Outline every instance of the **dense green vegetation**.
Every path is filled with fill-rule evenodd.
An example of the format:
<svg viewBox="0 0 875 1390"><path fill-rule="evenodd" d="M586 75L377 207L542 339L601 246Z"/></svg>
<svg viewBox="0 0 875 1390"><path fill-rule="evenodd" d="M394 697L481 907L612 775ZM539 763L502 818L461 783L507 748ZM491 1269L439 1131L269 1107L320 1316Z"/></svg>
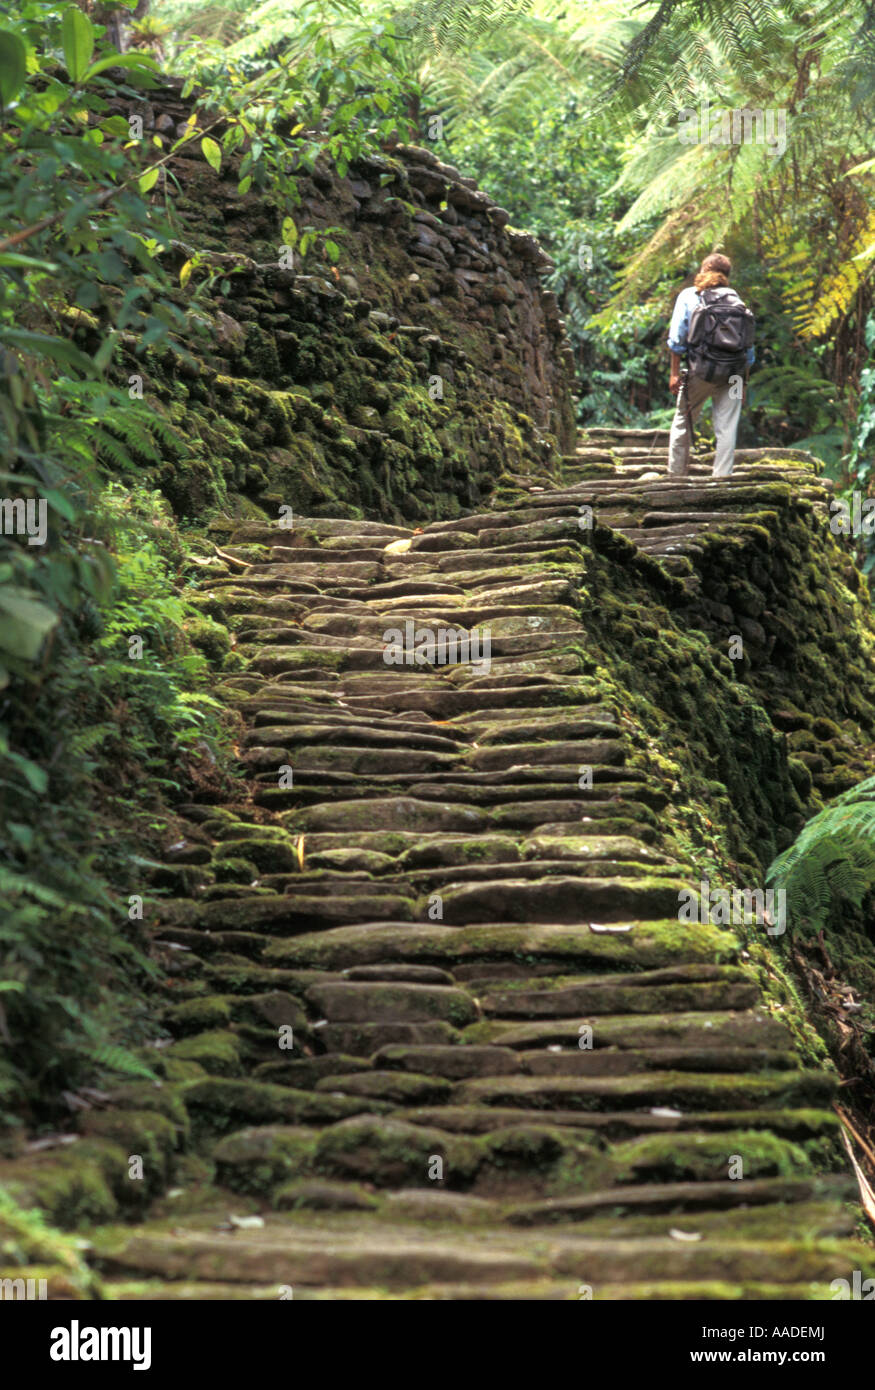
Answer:
<svg viewBox="0 0 875 1390"><path fill-rule="evenodd" d="M160 348L184 363L197 330L198 305L224 278L195 257L170 275L178 158L194 145L213 168L239 157L238 197L255 190L283 210L283 241L317 274L343 263L343 233L299 219L293 170L328 157L342 175L356 156L409 138L471 175L544 243L578 367L581 422L661 426L670 416L664 336L673 296L706 252L720 245L735 259L739 289L757 313L759 362L742 443L801 444L817 451L845 487L866 487L875 410L873 305L875 33L869 5L831 0L812 11L798 0L663 0L662 4L537 0L308 0L303 4L159 0L136 22L121 8L26 0L0 18L0 453L3 496L47 502L45 545L0 533L0 945L0 1114L41 1120L67 1091L110 1068L141 1076L150 973L137 905L149 860L172 833L172 799L228 778L231 732L209 690L212 671L235 666L229 639L189 599L199 545L155 486L162 459L184 460L188 443L138 393L136 364ZM706 101L727 109L759 108L786 115L786 150L778 157L765 143L684 143L677 137L681 113ZM140 132L108 107L120 94L135 103L163 72L180 76L198 106L185 132Z"/></svg>
<svg viewBox="0 0 875 1390"><path fill-rule="evenodd" d="M223 153L206 118L165 147L159 134L146 141L106 102L114 92L135 97L150 87L155 60L135 50L119 56L101 27L75 5L26 4L0 27L0 459L4 494L21 500L22 521L5 523L0 539L0 1112L24 1113L25 1096L53 1098L104 1068L149 1075L131 1052L109 1038L141 1039L142 988L151 972L141 948L143 868L168 828L166 799L184 788L220 777L225 737L218 705L207 695L208 659L225 660L222 644L210 641L209 621L185 599L192 568L173 516L161 495L142 483L165 451L178 458L186 446L149 406L130 366L159 344L182 356L196 307L187 316L167 293L172 288L160 259L172 236L172 161L176 151L194 139L217 166ZM278 165L293 112L311 126L327 103L354 94L319 142L301 138L301 158L312 161L324 144L341 167L365 138L375 138L404 81L387 75L386 91L375 92L376 130L365 128L355 94L373 59L369 39L360 42L360 59L322 69L322 29L315 17L302 25L316 48L301 70L277 63L252 79L215 77L208 99L223 104L225 149L249 142L249 179L271 187L292 208L293 187ZM27 502L46 507L45 533L23 534ZM86 321L94 330L96 346L87 355L72 341L72 329ZM163 200L149 198L161 175L171 165Z"/></svg>

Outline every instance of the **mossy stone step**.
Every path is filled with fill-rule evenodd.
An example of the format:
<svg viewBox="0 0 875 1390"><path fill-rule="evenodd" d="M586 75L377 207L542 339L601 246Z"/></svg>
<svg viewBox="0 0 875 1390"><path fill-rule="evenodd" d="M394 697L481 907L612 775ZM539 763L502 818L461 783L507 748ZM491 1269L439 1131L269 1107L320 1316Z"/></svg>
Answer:
<svg viewBox="0 0 875 1390"><path fill-rule="evenodd" d="M531 881L523 878L493 879L488 882L450 888L442 894L443 920L450 925L464 925L490 922L495 920L523 922L576 923L591 917L609 923L626 922L650 917L662 919L679 906L678 881L674 879L646 878L642 879L567 877L558 876Z"/></svg>
<svg viewBox="0 0 875 1390"><path fill-rule="evenodd" d="M424 773L440 771L447 776L461 765L458 754L435 751L417 745L412 741L407 745L401 736L398 747L356 745L354 740L347 746L332 741L315 747L307 742L297 748L290 739L288 746L261 746L251 750L244 761L252 764L252 753L261 753L260 766L269 767L274 785L279 767L288 764L299 778L311 778L321 773L340 773L354 777L399 775L405 778Z"/></svg>
<svg viewBox="0 0 875 1390"><path fill-rule="evenodd" d="M235 1192L261 1196L305 1171L315 1153L316 1136L313 1130L304 1126L286 1125L266 1125L245 1128L227 1135L212 1147L211 1157L216 1166L216 1181Z"/></svg>
<svg viewBox="0 0 875 1390"><path fill-rule="evenodd" d="M400 965L366 966L352 967L343 971L344 978L354 982L403 983L439 985L454 985L454 978L451 973L434 966Z"/></svg>
<svg viewBox="0 0 875 1390"><path fill-rule="evenodd" d="M679 1013L695 1010L708 1011L751 1009L759 1002L759 992L755 984L747 979L729 978L685 983L647 984L639 974L622 982L604 983L594 979L545 991L518 990L485 994L482 999L483 1012L495 1018L549 1018L564 1019L575 1012L581 1020L600 1015Z"/></svg>
<svg viewBox="0 0 875 1390"><path fill-rule="evenodd" d="M370 1070L371 1064L369 1060L344 1054L331 1053L305 1057L297 1057L284 1054L282 1059L261 1063L253 1072L253 1079L279 1085L287 1085L297 1089L315 1088L316 1083L324 1076L340 1072L345 1074Z"/></svg>
<svg viewBox="0 0 875 1390"><path fill-rule="evenodd" d="M785 1025L758 1008L730 1011L642 1014L598 1015L591 1027L591 1048L648 1048L673 1044L699 1050L730 1046L738 1048L785 1047L790 1043L791 1035ZM513 1027L496 1024L491 1040L498 1047L521 1049L538 1046L560 1045L579 1047L581 1022L579 1014L565 1019L560 1018L521 1023Z"/></svg>
<svg viewBox="0 0 875 1390"><path fill-rule="evenodd" d="M651 1106L684 1109L734 1109L807 1105L820 1106L829 1103L836 1093L837 1080L826 1072L797 1070L772 1074L743 1075L715 1073L696 1074L674 1071L632 1074L620 1077L532 1077L526 1076L467 1081L458 1086L455 1099L458 1104L502 1105L548 1112L550 1108L617 1109Z"/></svg>
<svg viewBox="0 0 875 1390"><path fill-rule="evenodd" d="M480 1014L476 1002L466 991L451 986L350 980L313 986L308 992L308 1000L329 1022L424 1022L441 1019L458 1028L476 1021Z"/></svg>
<svg viewBox="0 0 875 1390"><path fill-rule="evenodd" d="M392 1045L449 1045L461 1043L463 1034L450 1023L442 1019L423 1022L367 1022L345 1023L341 1022L318 1024L320 1043L332 1054L349 1054L364 1059L372 1059L382 1048Z"/></svg>
<svg viewBox="0 0 875 1390"><path fill-rule="evenodd" d="M349 1095L366 1098L375 1098L399 1105L426 1104L438 1104L451 1099L453 1087L450 1081L432 1074L418 1074L410 1072L388 1071L375 1068L366 1072L343 1073L331 1074L317 1082L315 1090L338 1095Z"/></svg>
<svg viewBox="0 0 875 1390"><path fill-rule="evenodd" d="M783 1240L790 1237L827 1240L854 1237L856 1224L851 1206L838 1202L838 1194L827 1192L821 1200L795 1201L790 1208L788 1201L735 1206L719 1210L701 1209L685 1216L667 1207L662 1211L649 1212L621 1202L613 1207L609 1204L587 1215L582 1232L589 1238L623 1240L634 1238L668 1237L676 1240L678 1228L689 1237L741 1242ZM503 1204L503 1219L507 1220L507 1206ZM577 1225L577 1218L571 1216L571 1222ZM547 1229L554 1223L546 1222Z"/></svg>
<svg viewBox="0 0 875 1390"><path fill-rule="evenodd" d="M538 1234L520 1229L500 1234L479 1226L464 1237L455 1229L450 1240L442 1240L429 1229L368 1222L365 1231L326 1231L325 1225L282 1225L287 1218L274 1218L263 1231L226 1234L179 1230L175 1233L136 1232L114 1247L97 1251L98 1262L109 1274L133 1272L153 1278L257 1284L299 1288L337 1287L406 1290L437 1284L467 1283L483 1286L564 1276L574 1281L576 1298L582 1283L593 1288L618 1284L741 1283L797 1286L814 1282L824 1285L855 1267L870 1273L871 1255L863 1244L782 1240L759 1243L708 1241L688 1243L666 1238L640 1238L622 1242L598 1240L556 1231L547 1245Z"/></svg>
<svg viewBox="0 0 875 1390"><path fill-rule="evenodd" d="M520 1207L507 1213L506 1218L510 1224L524 1227L583 1222L608 1210L644 1214L669 1212L695 1214L725 1211L731 1214L724 1223L710 1223L709 1238L732 1239L732 1215L739 1208L778 1204L783 1206L786 1233L791 1234L795 1225L793 1206L827 1194L836 1201L848 1200L855 1194L845 1178L831 1183L827 1177L804 1179L747 1179L735 1181L682 1181L615 1188L568 1198L554 1198ZM804 1221L799 1223L799 1235L808 1234Z"/></svg>
<svg viewBox="0 0 875 1390"><path fill-rule="evenodd" d="M616 1143L651 1135L717 1135L736 1130L770 1134L799 1143L821 1142L833 1152L838 1153L838 1120L833 1112L813 1107L727 1111L684 1111L658 1104L645 1109L605 1111L569 1109L552 1109L541 1118L552 1127L564 1126L591 1131L599 1143ZM532 1109L519 1106L500 1106L473 1104L450 1104L439 1107L421 1107L395 1112L408 1123L441 1128L444 1132L475 1135L490 1133L502 1127L513 1127L532 1123Z"/></svg>
<svg viewBox="0 0 875 1390"><path fill-rule="evenodd" d="M572 828L578 835L587 835L589 826L595 835L618 835L629 834L648 839L647 826L656 824L654 813L649 805L616 795L610 800L602 800L597 796L581 795L575 800L534 800L530 794L524 799L520 797L515 804L498 806L492 813L491 819L494 828L527 830L531 833L549 834L557 824L565 831ZM631 786L627 789L634 795L635 787Z"/></svg>
<svg viewBox="0 0 875 1390"><path fill-rule="evenodd" d="M291 718L270 723L256 718L255 726L242 740L244 746L268 744L274 741L284 741L294 748L317 743L323 746L371 746L386 750L426 749L449 754L459 751L463 746L462 741L424 727L412 725L405 729L388 725L384 728L374 727L373 722L350 717L330 723L309 724Z"/></svg>
<svg viewBox="0 0 875 1390"><path fill-rule="evenodd" d="M524 839L519 846L522 856L527 859L573 860L577 861L600 860L613 860L644 865L662 866L672 863L668 854L630 836L615 835L609 836L573 834L561 835L539 833ZM683 867L676 864L678 871Z"/></svg>
<svg viewBox="0 0 875 1390"><path fill-rule="evenodd" d="M364 798L359 801L337 801L290 812L281 821L288 829L330 832L365 830L415 830L427 832L454 831L472 834L488 827L488 816L477 807L419 800L412 797L388 797L380 799Z"/></svg>
<svg viewBox="0 0 875 1390"><path fill-rule="evenodd" d="M458 886L478 883L493 884L503 881L535 880L535 886L549 878L565 880L571 872L575 872L578 881L595 882L618 880L628 883L634 880L652 881L653 867L645 863L612 859L593 859L574 854L558 859L531 857L528 862L465 864L455 868L449 876L446 868L419 870L406 875L411 891L423 892L442 891L446 885L456 892ZM561 919L561 912L549 910L548 914L551 920ZM584 898L580 904L581 911L586 906ZM536 918L536 913L527 913L530 918ZM579 912L570 920L578 920Z"/></svg>
<svg viewBox="0 0 875 1390"><path fill-rule="evenodd" d="M494 923L457 930L443 925L376 922L266 940L260 958L264 964L337 970L353 965L392 963L432 964L453 970L465 962L527 961L566 962L570 968L638 971L688 963L707 963L734 958L738 948L733 936L708 924L688 933L674 920L633 924L633 931L619 935L592 933L587 925ZM759 992L754 983L730 981L709 985L688 987L678 999L678 1008L748 1008L759 1002ZM626 996L605 993L601 998L604 1013L636 1011L651 1013L661 1007L661 995L648 996L633 985ZM533 1015L568 1014L568 1004L556 1009L534 1007ZM599 996L589 993L589 1012ZM528 1016L519 1008L508 1016ZM244 933L235 933L228 940L243 939ZM585 1007L581 993L581 1017Z"/></svg>
<svg viewBox="0 0 875 1390"><path fill-rule="evenodd" d="M377 1101L362 1102L353 1097L316 1094L312 1091L247 1080L212 1077L208 1079L194 1081L184 1086L183 1097L197 1134L228 1132L241 1127L276 1123L295 1126L330 1125L349 1116L379 1109L385 1111L392 1108Z"/></svg>
<svg viewBox="0 0 875 1390"><path fill-rule="evenodd" d="M390 1292L381 1287L299 1287L296 1293L297 1301L398 1301L520 1301L580 1301L582 1285L569 1277L557 1280L541 1279L494 1284L433 1283ZM803 1283L792 1285L745 1281L741 1283L672 1281L600 1286L591 1293L593 1301L745 1301L826 1301L835 1297L828 1284ZM104 1281L102 1296L111 1301L277 1301L277 1286L260 1284L119 1279Z"/></svg>
<svg viewBox="0 0 875 1390"><path fill-rule="evenodd" d="M306 1016L298 997L278 990L265 993L218 995L197 997L164 1009L163 1020L171 1032L179 1036L187 1036L199 1033L211 1027L223 1027L232 1022L240 1023L265 1024L276 1026L303 1026Z"/></svg>
<svg viewBox="0 0 875 1390"><path fill-rule="evenodd" d="M523 1070L522 1060L510 1049L499 1046L470 1044L459 1046L437 1044L405 1046L396 1044L381 1048L373 1057L374 1066L385 1069L439 1076L455 1081L480 1076L496 1076L518 1073Z"/></svg>
<svg viewBox="0 0 875 1390"><path fill-rule="evenodd" d="M516 742L479 747L463 755L462 764L479 771L503 771L519 766L535 766L545 764L552 766L567 766L572 773L582 764L606 766L625 763L625 749L621 738L615 733L611 737L586 740L551 740L532 743Z"/></svg>
<svg viewBox="0 0 875 1390"><path fill-rule="evenodd" d="M287 567L303 564L323 563L326 559L337 565L334 575L342 575L350 564L379 563L383 560L384 547L364 535L345 537L340 545L297 547L274 546L270 550L268 558L270 563L282 564ZM264 573L262 565L252 566Z"/></svg>
<svg viewBox="0 0 875 1390"><path fill-rule="evenodd" d="M379 522L351 519L295 516L293 528L280 526L278 522L273 525L266 525L260 522L245 522L235 527L230 540L235 544L249 543L276 544L278 540L288 541L291 536L304 537L308 535L327 537L339 537L363 534L383 538L387 541L407 537L412 534L409 529Z"/></svg>
<svg viewBox="0 0 875 1390"><path fill-rule="evenodd" d="M586 1049L518 1051L522 1072L528 1075L548 1077L623 1077L654 1071L721 1072L739 1074L751 1072L791 1070L800 1066L795 1051L773 1049L718 1047L703 1050L673 1046L660 1046L641 1049Z"/></svg>
<svg viewBox="0 0 875 1390"><path fill-rule="evenodd" d="M253 932L268 928L274 933L306 931L320 922L329 923L382 920L415 920L415 906L412 901L397 894L383 894L373 888L367 879L362 879L350 895L298 892L222 900L198 905L192 925L210 933L220 932L225 928Z"/></svg>

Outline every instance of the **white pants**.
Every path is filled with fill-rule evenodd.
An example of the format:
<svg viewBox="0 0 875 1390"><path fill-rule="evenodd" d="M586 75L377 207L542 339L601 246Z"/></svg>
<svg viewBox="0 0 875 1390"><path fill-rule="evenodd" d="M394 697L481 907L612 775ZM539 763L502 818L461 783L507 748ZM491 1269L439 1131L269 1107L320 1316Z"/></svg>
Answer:
<svg viewBox="0 0 875 1390"><path fill-rule="evenodd" d="M683 475L688 472L691 441L687 415L688 409L695 425L706 399L713 398L712 419L717 443L712 476L728 476L732 473L736 437L742 404L740 378L735 378L732 384L714 384L695 376L688 375L683 380L670 430L668 472L674 475Z"/></svg>

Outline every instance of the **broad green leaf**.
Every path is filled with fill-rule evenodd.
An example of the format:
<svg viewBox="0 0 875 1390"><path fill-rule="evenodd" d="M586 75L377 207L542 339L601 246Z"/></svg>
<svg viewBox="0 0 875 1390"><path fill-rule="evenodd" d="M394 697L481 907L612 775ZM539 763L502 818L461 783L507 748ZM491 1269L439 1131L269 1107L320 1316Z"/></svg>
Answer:
<svg viewBox="0 0 875 1390"><path fill-rule="evenodd" d="M72 83L79 84L83 79L90 63L94 45L94 31L90 19L76 5L70 5L64 12L61 25L61 36L65 62Z"/></svg>
<svg viewBox="0 0 875 1390"><path fill-rule="evenodd" d="M32 848L35 837L34 827L20 823L9 821L6 827L12 839L27 852ZM11 982L0 982L0 990L4 989L4 984L8 988Z"/></svg>
<svg viewBox="0 0 875 1390"><path fill-rule="evenodd" d="M103 57L89 67L83 78L84 83L109 68L141 68L151 71L157 71L157 65L151 56L138 52L130 52L124 54L116 53Z"/></svg>
<svg viewBox="0 0 875 1390"><path fill-rule="evenodd" d="M19 253L7 252L0 254L0 267L19 268L31 270L43 270L49 272L55 272L59 269L55 263L36 259Z"/></svg>
<svg viewBox="0 0 875 1390"><path fill-rule="evenodd" d="M252 175L248 175L239 182L237 191L240 196L247 194L252 183Z"/></svg>
<svg viewBox="0 0 875 1390"><path fill-rule="evenodd" d="M193 267L193 260L190 259L185 262L180 271L179 276L179 280L180 286L184 288L188 281L191 275Z"/></svg>
<svg viewBox="0 0 875 1390"><path fill-rule="evenodd" d="M77 514L75 509L67 496L58 489L46 489L43 494L49 505L62 516L71 523L75 521Z"/></svg>
<svg viewBox="0 0 875 1390"><path fill-rule="evenodd" d="M204 155L208 162L215 172L219 173L221 169L222 155L221 148L216 141L206 136L201 139L201 148Z"/></svg>
<svg viewBox="0 0 875 1390"><path fill-rule="evenodd" d="M48 775L44 768L29 759L21 758L16 760L20 770L33 791L41 795L45 793L48 787Z"/></svg>
<svg viewBox="0 0 875 1390"><path fill-rule="evenodd" d="M27 590L6 588L0 591L0 647L14 656L32 662L38 658L45 638L59 621L58 615L44 604L32 598Z"/></svg>
<svg viewBox="0 0 875 1390"><path fill-rule="evenodd" d="M159 176L160 170L157 166L152 166L138 181L138 188L141 193L147 193L154 187L157 182Z"/></svg>
<svg viewBox="0 0 875 1390"><path fill-rule="evenodd" d="M296 246L298 238L298 231L295 222L290 216L284 219L281 232L283 245L292 248Z"/></svg>
<svg viewBox="0 0 875 1390"><path fill-rule="evenodd" d="M116 138L127 139L130 132L129 124L122 115L114 115L101 122L101 128L106 134Z"/></svg>
<svg viewBox="0 0 875 1390"><path fill-rule="evenodd" d="M67 340L21 329L4 329L0 335L0 342L25 352L39 354L66 365L74 367L84 375L94 376L94 366L92 360Z"/></svg>
<svg viewBox="0 0 875 1390"><path fill-rule="evenodd" d="M24 84L26 76L26 49L19 36L3 29L0 33L0 104L5 107L9 106Z"/></svg>

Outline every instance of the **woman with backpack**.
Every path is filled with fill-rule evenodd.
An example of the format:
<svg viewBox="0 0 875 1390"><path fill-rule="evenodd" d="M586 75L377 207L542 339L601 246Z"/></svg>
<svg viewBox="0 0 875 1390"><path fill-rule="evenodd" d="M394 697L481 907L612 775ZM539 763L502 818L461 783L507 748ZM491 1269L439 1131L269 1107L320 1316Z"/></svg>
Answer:
<svg viewBox="0 0 875 1390"><path fill-rule="evenodd" d="M685 475L688 471L694 423L709 396L712 400L712 418L716 439L713 477L729 477L733 467L735 443L748 370L754 361L754 316L729 285L732 264L727 256L714 252L705 257L692 287L685 288L677 297L669 331L668 346L671 356L670 390L677 396L677 406L670 430L668 469L669 475Z"/></svg>

